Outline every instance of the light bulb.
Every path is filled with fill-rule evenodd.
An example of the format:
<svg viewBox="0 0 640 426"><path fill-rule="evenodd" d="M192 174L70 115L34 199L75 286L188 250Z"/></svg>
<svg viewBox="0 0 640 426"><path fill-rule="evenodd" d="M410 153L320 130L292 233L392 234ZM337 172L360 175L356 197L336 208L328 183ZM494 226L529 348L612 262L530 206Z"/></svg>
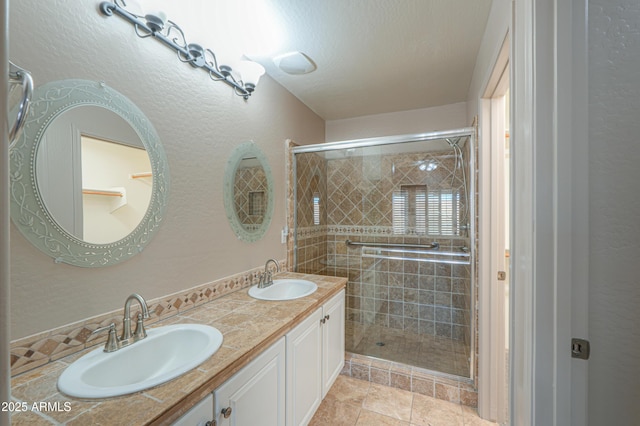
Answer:
<svg viewBox="0 0 640 426"><path fill-rule="evenodd" d="M165 27L167 20L167 16L165 12L159 11L155 11L145 14L145 18L147 26L154 32L160 31Z"/></svg>
<svg viewBox="0 0 640 426"><path fill-rule="evenodd" d="M244 60L238 63L237 69L240 74L245 87L248 92L252 92L258 84L259 79L265 72L264 67L256 62Z"/></svg>

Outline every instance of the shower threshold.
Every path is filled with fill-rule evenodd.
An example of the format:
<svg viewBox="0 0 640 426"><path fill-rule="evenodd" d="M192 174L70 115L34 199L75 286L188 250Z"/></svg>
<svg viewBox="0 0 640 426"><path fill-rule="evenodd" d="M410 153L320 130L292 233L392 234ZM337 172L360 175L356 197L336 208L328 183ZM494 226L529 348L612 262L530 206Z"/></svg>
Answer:
<svg viewBox="0 0 640 426"><path fill-rule="evenodd" d="M445 337L419 334L377 325L365 325L347 321L346 330L346 351L353 353L407 365L423 369L466 378L470 378L470 358L469 347L464 342Z"/></svg>

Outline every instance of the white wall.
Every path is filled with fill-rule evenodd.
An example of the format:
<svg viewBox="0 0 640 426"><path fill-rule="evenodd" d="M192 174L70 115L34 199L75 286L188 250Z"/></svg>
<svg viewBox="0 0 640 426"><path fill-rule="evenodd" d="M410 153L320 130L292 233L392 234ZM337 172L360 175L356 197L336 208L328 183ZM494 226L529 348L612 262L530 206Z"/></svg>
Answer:
<svg viewBox="0 0 640 426"><path fill-rule="evenodd" d="M166 215L158 233L142 253L123 263L103 268L87 269L56 263L28 243L15 227L11 227L11 338L15 339L122 307L126 296L135 291L150 299L196 286L261 265L269 258L284 258L285 246L280 243L280 228L285 225L285 139L290 138L301 144L324 142L324 121L268 77L263 77L253 97L246 102L223 83L211 81L206 73L179 62L173 52L153 40L136 38L131 25L116 17L103 17L98 10L99 1L73 0L21 0L10 5L10 45L11 59L32 72L36 85L55 80L77 78L103 81L136 103L155 126L167 154L171 178L171 187ZM234 147L247 140L254 140L267 156L274 175L276 197L273 221L265 237L256 243L243 243L236 238L226 220L222 194L224 167Z"/></svg>
<svg viewBox="0 0 640 426"><path fill-rule="evenodd" d="M640 4L635 0L589 0L589 127L589 285L589 336L592 352L589 362L589 424L640 424L640 285L638 263L640 228L638 221L640 214L639 194L640 132Z"/></svg>
<svg viewBox="0 0 640 426"><path fill-rule="evenodd" d="M331 142L375 137L422 133L436 131L451 130L470 126L471 122L466 119L466 102L448 105L407 111L372 115L346 119L326 121L326 142Z"/></svg>

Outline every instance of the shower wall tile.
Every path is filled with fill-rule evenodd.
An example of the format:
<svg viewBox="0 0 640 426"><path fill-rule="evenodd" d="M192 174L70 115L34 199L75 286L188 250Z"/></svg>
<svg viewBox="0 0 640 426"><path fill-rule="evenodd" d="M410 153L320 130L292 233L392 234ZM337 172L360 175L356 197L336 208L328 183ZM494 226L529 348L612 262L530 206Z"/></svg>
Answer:
<svg viewBox="0 0 640 426"><path fill-rule="evenodd" d="M461 278L453 274L461 273L463 277L469 276L469 268L465 265L433 264L407 260L383 259L363 257L360 248L346 248L345 239L353 241L373 241L387 243L391 238L372 233L370 228L350 227L354 234L344 233L332 233L328 229L326 265L344 265L344 267L324 268L323 273L348 277L347 292L350 296L351 301L347 307L347 318L351 320L385 325L395 329L470 341L467 335L470 329L469 315L464 316L461 312L470 310L470 299L469 278ZM444 246L459 246L465 244L464 240L458 239L440 240ZM393 237L393 240L402 243L415 243L414 239L409 237L405 238Z"/></svg>
<svg viewBox="0 0 640 426"><path fill-rule="evenodd" d="M403 186L426 185L428 189L452 189L462 191L464 183L460 176L453 176L455 161L450 152L426 154L404 154L384 157L349 157L327 160L316 154L297 155L296 185L297 189L297 251L298 271L348 277L346 307L347 351L371 337L371 327L380 325L401 332L407 331L424 336L447 337L466 343L466 353L456 355L456 362L468 371L469 346L471 342L471 321L477 322L477 315L471 316L471 298L478 295L471 288L471 265L455 265L363 257L361 249L348 248L344 240L386 243L425 244L437 241L445 252L455 247L470 246L469 238L451 236L444 237L419 234L411 222L400 235L393 226L392 194ZM436 381L440 398L477 405L477 395L472 385L461 382L443 383L432 376L390 370L388 375L359 359L354 358L346 363L343 373L374 382L386 381L403 389L410 383L412 387L432 396L436 396ZM313 187L317 182L320 195L321 225L313 225ZM439 167L429 174L418 168L420 162L436 161ZM311 237L315 233L324 233L325 240ZM313 186L310 180L319 175ZM478 177L467 170L467 176ZM461 370L460 375L469 375ZM451 358L450 354L441 357Z"/></svg>
<svg viewBox="0 0 640 426"><path fill-rule="evenodd" d="M240 222L246 229L253 229L258 227L262 224L266 207L267 181L266 174L262 166L238 169L234 181L234 206Z"/></svg>
<svg viewBox="0 0 640 426"><path fill-rule="evenodd" d="M455 161L450 152L434 152L391 155L383 157L349 157L327 161L328 223L342 226L393 227L393 214L392 203L394 191L399 191L403 185L411 186L422 185L430 190L451 189L463 192L464 183L459 172L454 175ZM428 172L419 167L430 162L439 165L435 170ZM464 197L461 197L461 209L465 211Z"/></svg>
<svg viewBox="0 0 640 426"><path fill-rule="evenodd" d="M328 250L326 235L327 211L326 164L323 156L313 153L297 156L295 183L296 187L296 204L297 208L296 215L295 234L297 272L335 275L335 269L326 263Z"/></svg>
<svg viewBox="0 0 640 426"><path fill-rule="evenodd" d="M326 268L323 272L349 277L348 288L359 282L363 286L349 290L353 301L347 311L347 319L386 325L393 328L459 339L470 343L470 323L460 324L462 318L457 311L470 308L470 266L410 261L363 258L360 250L348 249L344 240L388 243L425 244L435 240L440 243L443 251L470 245L466 238L446 238L415 234L416 229L405 229L406 234L394 235L392 199L394 191L400 190L403 185L425 185L429 189L452 189L462 191L464 183L459 173L454 176L455 160L447 151L426 154L404 154L379 157L348 157L326 161L327 219L327 264L346 264L346 271L341 268ZM437 170L427 173L417 165L434 161L438 166Z"/></svg>

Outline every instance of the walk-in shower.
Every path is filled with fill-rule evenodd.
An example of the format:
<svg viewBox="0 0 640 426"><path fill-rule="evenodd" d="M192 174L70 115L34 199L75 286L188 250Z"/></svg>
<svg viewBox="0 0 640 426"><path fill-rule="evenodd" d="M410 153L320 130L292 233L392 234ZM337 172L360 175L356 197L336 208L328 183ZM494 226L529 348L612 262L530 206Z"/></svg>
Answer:
<svg viewBox="0 0 640 426"><path fill-rule="evenodd" d="M298 272L348 277L346 309L346 352L379 358L437 372L468 378L473 378L474 340L473 307L474 303L475 227L474 188L475 177L473 129L293 147L294 204L293 209L294 236L293 267Z"/></svg>

